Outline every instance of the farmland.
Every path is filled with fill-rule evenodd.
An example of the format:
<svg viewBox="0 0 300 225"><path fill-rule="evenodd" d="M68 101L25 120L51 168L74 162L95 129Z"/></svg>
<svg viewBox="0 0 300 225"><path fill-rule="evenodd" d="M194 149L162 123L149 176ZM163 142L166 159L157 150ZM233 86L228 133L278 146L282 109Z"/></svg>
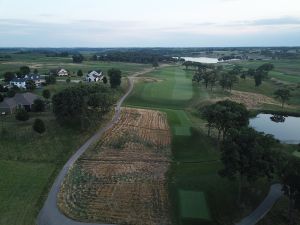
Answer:
<svg viewBox="0 0 300 225"><path fill-rule="evenodd" d="M67 215L77 220L91 222L103 222L117 224L131 224L136 225L143 224L150 225L171 223L169 202L168 198L166 174L169 166L171 136L165 114L156 111L148 110L123 108L120 120L116 125L105 133L103 138L94 146L87 151L76 163L65 180L59 195L59 205L61 210Z"/></svg>

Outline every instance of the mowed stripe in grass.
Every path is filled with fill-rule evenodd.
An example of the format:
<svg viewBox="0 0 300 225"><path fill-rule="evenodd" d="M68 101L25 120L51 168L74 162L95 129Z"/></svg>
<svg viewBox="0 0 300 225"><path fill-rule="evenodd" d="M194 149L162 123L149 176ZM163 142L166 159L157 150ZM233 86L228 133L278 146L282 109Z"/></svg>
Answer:
<svg viewBox="0 0 300 225"><path fill-rule="evenodd" d="M38 210L38 204L44 189L47 185L51 176L55 169L55 166L51 164L19 162L13 161L0 161L0 225L24 225L35 224L35 216Z"/></svg>
<svg viewBox="0 0 300 225"><path fill-rule="evenodd" d="M183 71L181 68L172 66L172 67L161 68L146 75L147 78L153 79L153 82L142 78L137 82L133 91L131 95L126 102L127 105L136 106L150 107L155 108L168 108L181 109L192 99L193 95L193 91L192 82L190 76L188 76L188 72Z"/></svg>

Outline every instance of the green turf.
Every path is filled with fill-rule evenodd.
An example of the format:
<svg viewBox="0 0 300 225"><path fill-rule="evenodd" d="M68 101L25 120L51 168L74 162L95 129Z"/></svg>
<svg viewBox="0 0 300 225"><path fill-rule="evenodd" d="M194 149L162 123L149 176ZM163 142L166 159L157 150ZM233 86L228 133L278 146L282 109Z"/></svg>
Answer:
<svg viewBox="0 0 300 225"><path fill-rule="evenodd" d="M39 209L39 202L44 189L47 188L49 180L55 168L55 165L43 163L27 163L1 160L0 163L0 225L31 225L35 224L36 215Z"/></svg>
<svg viewBox="0 0 300 225"><path fill-rule="evenodd" d="M192 219L211 220L210 212L208 207L207 204L205 196L203 192L192 191L188 191L180 190L179 193L180 210L180 214L181 218L186 219Z"/></svg>
<svg viewBox="0 0 300 225"><path fill-rule="evenodd" d="M187 72L178 67L174 67L161 68L144 76L153 78L157 80L152 82L140 80L136 85L132 93L126 102L127 105L138 106L143 106L157 108L162 108L181 109L192 99L193 95L193 90L191 78L191 71Z"/></svg>

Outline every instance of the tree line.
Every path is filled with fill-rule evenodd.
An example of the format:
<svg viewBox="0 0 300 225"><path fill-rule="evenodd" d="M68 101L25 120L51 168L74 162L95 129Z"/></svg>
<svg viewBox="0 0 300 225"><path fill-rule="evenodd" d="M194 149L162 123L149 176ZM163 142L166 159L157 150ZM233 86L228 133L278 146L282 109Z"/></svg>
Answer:
<svg viewBox="0 0 300 225"><path fill-rule="evenodd" d="M69 87L54 95L52 99L53 107L53 111L55 115L57 120L60 124L67 125L71 125L78 126L83 129L90 127L95 121L99 121L110 109L116 100L116 91L104 85L100 84L80 84L73 87Z"/></svg>

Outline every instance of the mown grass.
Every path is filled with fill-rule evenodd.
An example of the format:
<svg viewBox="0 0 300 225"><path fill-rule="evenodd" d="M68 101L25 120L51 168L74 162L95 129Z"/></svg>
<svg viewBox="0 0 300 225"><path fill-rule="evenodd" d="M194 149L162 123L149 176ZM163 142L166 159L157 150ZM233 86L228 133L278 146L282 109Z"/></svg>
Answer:
<svg viewBox="0 0 300 225"><path fill-rule="evenodd" d="M36 163L26 162L8 161L0 160L0 225L35 225L35 219L39 209L39 200L44 193L43 193L45 186L55 170L55 165L48 163Z"/></svg>

